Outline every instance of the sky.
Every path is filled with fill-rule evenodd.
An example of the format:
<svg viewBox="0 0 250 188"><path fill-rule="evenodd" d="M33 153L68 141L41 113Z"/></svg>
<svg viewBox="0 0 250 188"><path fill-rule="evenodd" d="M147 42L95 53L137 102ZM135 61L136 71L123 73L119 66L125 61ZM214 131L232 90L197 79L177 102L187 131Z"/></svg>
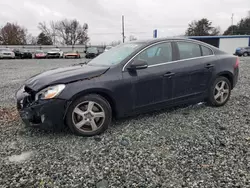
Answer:
<svg viewBox="0 0 250 188"><path fill-rule="evenodd" d="M122 40L121 29L121 16L124 15L125 19L125 32L126 40L128 40L130 35L134 36L138 39L148 39L153 37L153 30L158 29L158 37L164 37L175 36L184 34L188 26L191 21L203 18L208 18L213 24L213 26L220 26L222 33L231 23L232 14L234 14L234 23L237 23L242 17L246 17L250 8L250 0L0 0L0 27L9 22L17 23L27 28L29 33L35 36L39 35L39 30L37 26L39 22L46 22L60 20L66 18L79 20L82 24L87 23L89 27L90 44L107 44L113 41Z"/></svg>

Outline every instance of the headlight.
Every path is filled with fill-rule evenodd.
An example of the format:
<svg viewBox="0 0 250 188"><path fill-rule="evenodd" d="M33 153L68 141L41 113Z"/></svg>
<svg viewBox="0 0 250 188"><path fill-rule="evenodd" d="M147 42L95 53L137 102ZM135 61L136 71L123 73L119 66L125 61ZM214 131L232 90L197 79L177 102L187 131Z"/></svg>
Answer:
<svg viewBox="0 0 250 188"><path fill-rule="evenodd" d="M65 85L64 84L60 84L60 85L51 86L44 89L37 93L35 97L35 100L42 99L51 99L57 96L62 92L65 87Z"/></svg>

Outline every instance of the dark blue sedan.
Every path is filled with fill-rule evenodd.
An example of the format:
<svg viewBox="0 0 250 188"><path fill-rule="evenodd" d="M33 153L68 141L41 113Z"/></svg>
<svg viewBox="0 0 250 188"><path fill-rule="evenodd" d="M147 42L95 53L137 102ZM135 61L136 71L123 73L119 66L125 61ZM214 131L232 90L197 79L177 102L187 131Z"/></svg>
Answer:
<svg viewBox="0 0 250 188"><path fill-rule="evenodd" d="M21 116L26 125L31 126L37 126L43 128L62 128L67 125L75 134L85 136L90 136L102 133L110 126L113 117L118 118L146 112L154 110L187 103L197 103L203 101L210 105L218 107L225 105L230 98L231 91L237 83L239 70L239 61L238 57L226 53L208 44L194 40L178 38L169 38L145 41L136 41L125 43L113 48L106 52L101 54L92 60L87 64L82 63L78 65L50 70L30 78L24 84L16 94L17 102L17 106Z"/></svg>

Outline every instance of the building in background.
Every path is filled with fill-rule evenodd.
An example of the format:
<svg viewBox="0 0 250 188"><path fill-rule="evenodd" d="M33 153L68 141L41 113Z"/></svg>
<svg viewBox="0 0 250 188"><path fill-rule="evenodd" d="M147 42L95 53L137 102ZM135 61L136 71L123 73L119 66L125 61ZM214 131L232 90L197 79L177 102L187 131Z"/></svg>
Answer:
<svg viewBox="0 0 250 188"><path fill-rule="evenodd" d="M250 46L250 35L234 35L230 36L191 36L187 38L198 40L209 44L219 48L220 49L228 53L233 54L235 53L236 48L241 47L245 47Z"/></svg>

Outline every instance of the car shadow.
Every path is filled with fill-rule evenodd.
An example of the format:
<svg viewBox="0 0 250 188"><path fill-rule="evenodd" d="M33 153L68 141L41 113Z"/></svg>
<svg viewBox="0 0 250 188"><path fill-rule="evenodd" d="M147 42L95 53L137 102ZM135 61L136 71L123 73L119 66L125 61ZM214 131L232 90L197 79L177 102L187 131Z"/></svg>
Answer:
<svg viewBox="0 0 250 188"><path fill-rule="evenodd" d="M189 109L196 110L201 109L199 108L204 108L205 104L205 103L200 104L200 103L196 104L191 104L179 105L174 107L162 109L160 110L156 110L149 112L141 114L126 117L117 119L114 118L112 123L109 129L113 129L115 127L124 125L124 123L132 120L136 120L139 121L145 118L148 118L153 116L157 116L165 113L169 113L173 112L177 110L182 110L179 112L185 115L189 115ZM45 137L53 137L70 136L74 137L75 136L70 129L66 126L61 129L57 130L46 130L36 127L26 127L25 125L21 125L23 126L18 132L19 136L38 137ZM98 137L104 135L102 134L98 135L96 136ZM94 138L96 137L95 135Z"/></svg>
<svg viewBox="0 0 250 188"><path fill-rule="evenodd" d="M182 112L179 112L183 114L183 115L187 115L189 114L189 110L185 110L183 109L188 109L192 108L193 110L197 110L206 106L206 103L204 102L200 103L186 104L175 106L176 107L165 108L158 110L154 110L150 112L139 114L122 118L116 119L114 117L113 121L112 126L115 126L124 125L122 124L128 121L135 120L140 120L146 118L153 117L151 116L156 116L167 113L171 113L177 110L182 110Z"/></svg>

